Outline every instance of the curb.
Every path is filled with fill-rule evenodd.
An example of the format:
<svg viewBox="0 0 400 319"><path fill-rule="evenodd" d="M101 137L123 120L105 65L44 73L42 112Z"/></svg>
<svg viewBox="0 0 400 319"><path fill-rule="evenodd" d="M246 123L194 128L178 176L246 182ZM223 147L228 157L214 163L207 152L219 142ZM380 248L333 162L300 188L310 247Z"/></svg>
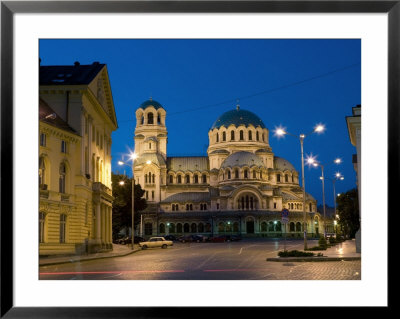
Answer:
<svg viewBox="0 0 400 319"><path fill-rule="evenodd" d="M290 262L288 261L295 262L314 262L335 261L350 261L361 260L361 257L276 257L272 258L267 258L266 261L281 262Z"/></svg>
<svg viewBox="0 0 400 319"><path fill-rule="evenodd" d="M42 263L41 264L39 259L39 267L52 265L65 264L87 261L101 259L111 258L118 257L122 257L127 256L136 252L141 251L138 249L127 253L119 254L121 255L103 256L91 257L80 259L73 259L61 261L51 261Z"/></svg>

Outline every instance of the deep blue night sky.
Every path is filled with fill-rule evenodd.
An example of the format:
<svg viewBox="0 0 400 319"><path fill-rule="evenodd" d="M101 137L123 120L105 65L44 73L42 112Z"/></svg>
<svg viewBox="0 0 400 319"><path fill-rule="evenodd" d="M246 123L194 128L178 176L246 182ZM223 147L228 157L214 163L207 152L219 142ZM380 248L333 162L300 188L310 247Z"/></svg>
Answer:
<svg viewBox="0 0 400 319"><path fill-rule="evenodd" d="M339 170L346 179L336 183L336 194L356 187L356 179L351 157L356 151L350 142L345 117L352 115L352 107L361 104L361 40L40 40L40 51L41 65L72 65L76 60L83 64L90 64L96 61L107 64L119 128L112 135L113 172L118 171L117 161L132 148L135 123L135 111L141 103L150 97L162 104L167 112L168 155L205 155L208 144L208 131L214 122L222 113L235 108L237 98L242 109L250 110L259 116L270 131L270 144L275 155L287 158L301 174L300 144L298 139L290 136L278 139L273 135L274 128L281 125L293 134L309 133L318 122L326 125L326 131L321 135L313 134L305 138L304 153L317 155L317 159L325 165L325 176L330 178ZM310 193L322 204L322 190L319 169L305 167L306 191ZM332 183L328 179L325 184L326 205L333 206L333 192ZM344 161L339 167L331 164L337 156Z"/></svg>

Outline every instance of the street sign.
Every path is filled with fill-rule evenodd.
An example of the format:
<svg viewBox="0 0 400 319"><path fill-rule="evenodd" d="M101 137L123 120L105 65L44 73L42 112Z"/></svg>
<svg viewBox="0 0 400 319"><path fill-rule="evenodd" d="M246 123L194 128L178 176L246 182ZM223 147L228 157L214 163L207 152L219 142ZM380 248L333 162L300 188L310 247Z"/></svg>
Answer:
<svg viewBox="0 0 400 319"><path fill-rule="evenodd" d="M281 213L282 217L282 223L288 223L289 221L289 211L287 209L283 209Z"/></svg>

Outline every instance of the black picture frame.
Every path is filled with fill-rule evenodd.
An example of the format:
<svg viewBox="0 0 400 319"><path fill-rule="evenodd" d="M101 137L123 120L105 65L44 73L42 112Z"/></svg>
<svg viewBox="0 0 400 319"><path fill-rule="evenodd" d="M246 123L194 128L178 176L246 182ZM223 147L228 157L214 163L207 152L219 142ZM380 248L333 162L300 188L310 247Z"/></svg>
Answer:
<svg viewBox="0 0 400 319"><path fill-rule="evenodd" d="M156 307L152 308L138 307L59 307L55 308L45 307L14 307L13 298L13 221L12 217L13 207L13 173L13 33L13 19L15 13L95 13L158 12L162 13L217 12L242 12L253 13L257 12L280 13L388 13L388 113L388 151L388 203L389 211L395 212L393 199L397 197L395 184L398 180L399 146L400 141L398 123L400 108L400 0L390 1L371 0L341 1L316 0L300 1L262 0L260 1L1 1L1 185L0 191L1 213L0 217L1 229L1 282L1 309L0 316L6 318L174 318L187 317L189 312L188 307ZM215 308L203 307L189 313L201 315L226 316L229 309L222 307ZM290 307L291 314L304 314L311 315L309 307ZM235 309L229 316L244 316L249 314L248 306ZM330 314L341 314L341 309L330 309ZM379 308L379 310L390 310L391 301L389 296L388 307ZM390 228L394 223L388 222L390 236ZM388 245L392 241L388 237ZM345 311L350 311L348 306Z"/></svg>

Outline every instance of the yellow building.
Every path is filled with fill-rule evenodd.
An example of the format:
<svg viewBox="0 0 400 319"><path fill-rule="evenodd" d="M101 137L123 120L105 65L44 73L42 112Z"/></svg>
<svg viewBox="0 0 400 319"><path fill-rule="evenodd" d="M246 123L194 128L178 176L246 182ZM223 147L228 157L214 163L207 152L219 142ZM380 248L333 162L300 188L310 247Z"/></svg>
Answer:
<svg viewBox="0 0 400 319"><path fill-rule="evenodd" d="M304 216L303 211L303 196L302 189L299 185L299 174L291 163L273 153L269 143L269 131L260 118L256 114L238 107L223 114L217 118L208 133L209 141L208 156L167 157L167 140L166 111L160 103L151 99L142 103L136 111L135 152L138 156L134 163L134 172L135 178L145 192L148 208L141 213L143 222L142 228L144 236L173 234L178 235L197 233L206 235L227 234L239 234L245 236L257 236L280 237L286 232L291 237L302 237ZM311 236L320 233L323 228L321 217L316 208L316 201L310 194L306 194L307 233ZM289 210L289 221L285 230L281 222L281 212L284 208Z"/></svg>
<svg viewBox="0 0 400 319"><path fill-rule="evenodd" d="M71 66L40 66L39 133L39 255L68 254L112 250L112 203L113 199L111 189L111 133L118 128L106 65L95 62L90 65L81 65L77 62Z"/></svg>

